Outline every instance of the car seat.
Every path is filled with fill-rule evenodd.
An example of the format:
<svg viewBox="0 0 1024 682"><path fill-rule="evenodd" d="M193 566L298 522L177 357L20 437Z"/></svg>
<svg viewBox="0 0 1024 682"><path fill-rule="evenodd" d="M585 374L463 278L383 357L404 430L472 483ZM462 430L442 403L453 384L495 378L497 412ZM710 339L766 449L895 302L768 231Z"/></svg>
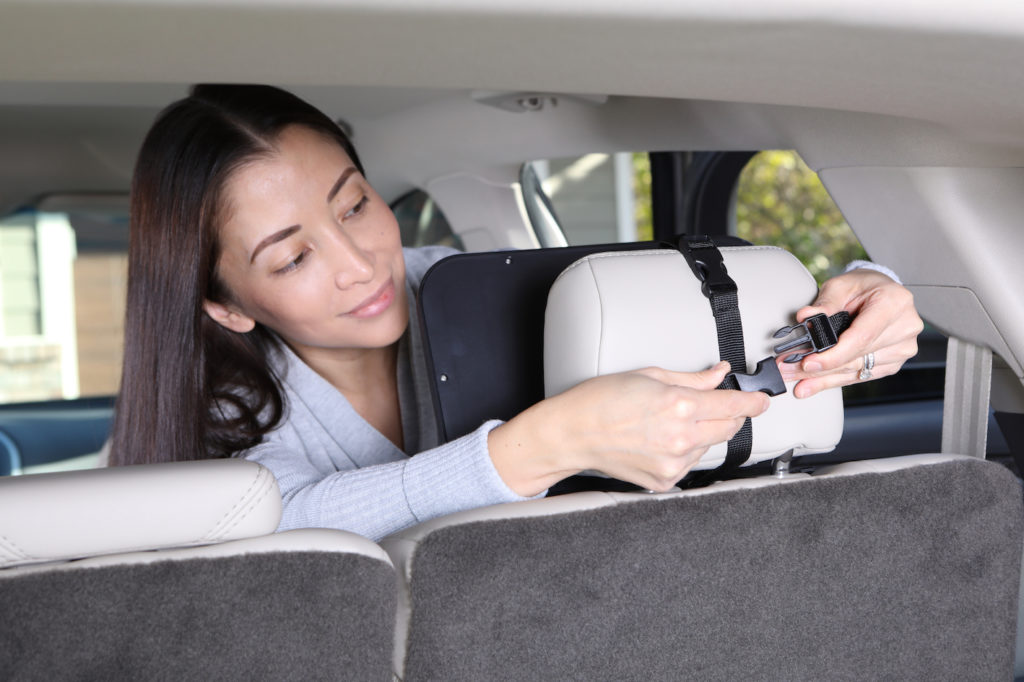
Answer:
<svg viewBox="0 0 1024 682"><path fill-rule="evenodd" d="M390 679L395 599L393 565L378 546L363 538L340 531L309 529L275 534L282 505L276 482L265 467L242 459L223 459L0 478L0 668L5 679Z"/></svg>
<svg viewBox="0 0 1024 682"><path fill-rule="evenodd" d="M1001 465L962 455L925 454L836 464L808 471L768 472L672 493L589 491L463 512L418 525L382 540L399 573L399 618L396 630L395 671L406 680L547 679L1011 679L1022 544L1022 504L1019 481ZM461 296L448 287L432 293L430 272L421 291L427 345L433 357L441 419L472 420L473 405L458 403L460 390L474 403L480 393L499 392L490 366L503 367L507 358L485 343L493 332L467 299L481 297L504 328L533 330L517 339L543 348L535 286L509 287L502 267L530 269L531 252L455 256L437 265L438 282L456 283L462 258L473 276L463 280ZM466 325L454 350L440 348L430 323L458 316ZM818 425L798 418L788 426L792 442L804 442ZM812 410L842 411L841 401L806 403ZM646 263L633 259L638 282ZM441 315L434 295L448 297ZM751 296L771 295L767 288L754 288ZM475 376L465 370L474 365L486 368Z"/></svg>

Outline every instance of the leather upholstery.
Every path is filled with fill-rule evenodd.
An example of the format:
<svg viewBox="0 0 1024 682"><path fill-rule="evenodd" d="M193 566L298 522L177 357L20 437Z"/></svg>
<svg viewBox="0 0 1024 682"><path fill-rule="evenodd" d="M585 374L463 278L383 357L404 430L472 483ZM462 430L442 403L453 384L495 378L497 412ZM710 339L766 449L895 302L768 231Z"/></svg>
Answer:
<svg viewBox="0 0 1024 682"><path fill-rule="evenodd" d="M699 371L719 361L717 333L710 305L681 253L670 250L601 253L585 257L565 270L551 288L546 309L544 350L545 394L551 396L593 376L654 366L681 371ZM795 311L813 301L818 290L812 275L787 251L774 247L721 247L724 263L737 286L748 371L772 352L774 330L795 323ZM841 389L834 389L797 401L791 391L773 398L770 410L753 420L753 445L750 463L772 458L792 449L795 455L826 452L834 448L842 435L843 415ZM723 462L727 446L723 443L710 448L696 469L714 468Z"/></svg>
<svg viewBox="0 0 1024 682"><path fill-rule="evenodd" d="M277 530L281 511L281 501L276 481L266 468L239 458L131 466L0 478L0 567L142 550L210 544L268 534Z"/></svg>

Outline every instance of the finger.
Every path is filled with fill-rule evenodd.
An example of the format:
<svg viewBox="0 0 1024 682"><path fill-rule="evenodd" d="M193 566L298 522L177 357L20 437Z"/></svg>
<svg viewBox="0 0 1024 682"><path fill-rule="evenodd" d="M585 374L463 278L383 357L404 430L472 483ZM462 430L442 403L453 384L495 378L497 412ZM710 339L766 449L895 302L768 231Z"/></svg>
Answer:
<svg viewBox="0 0 1024 682"><path fill-rule="evenodd" d="M813 303L798 310L796 314L796 319L801 322L814 315L823 313L828 316L849 308L855 289L845 276L839 276L825 282Z"/></svg>
<svg viewBox="0 0 1024 682"><path fill-rule="evenodd" d="M639 370L636 372L669 385L684 387L699 390L712 390L719 385L730 370L728 361L720 361L711 367L697 372L683 372L668 370L657 367L652 367Z"/></svg>
<svg viewBox="0 0 1024 682"><path fill-rule="evenodd" d="M804 360L803 369L810 374L836 370L846 363L854 361L857 357L891 347L909 351L911 356L916 353L916 338L924 326L914 308L912 295L904 288L888 282L888 286L872 289L860 297L847 303L847 309L856 313L851 325L839 338L839 342L834 348Z"/></svg>
<svg viewBox="0 0 1024 682"><path fill-rule="evenodd" d="M740 430L745 422L745 417L734 419L712 420L698 421L693 428L693 436L694 446L705 450L714 445L728 441Z"/></svg>
<svg viewBox="0 0 1024 682"><path fill-rule="evenodd" d="M820 353L813 354L803 359L800 364L802 370L809 376L818 376L831 373L844 371L847 367L855 364L868 353L870 348L878 348L876 334L870 318L858 324L861 318L857 317L848 329L839 336L837 344L831 348Z"/></svg>
<svg viewBox="0 0 1024 682"><path fill-rule="evenodd" d="M857 357L837 367L823 368L813 372L803 371L798 363L790 364L784 363L780 364L780 371L785 381L800 381L808 379L831 376L841 376L856 375L865 367L867 354ZM894 354L890 354L889 349L885 349L874 352L874 364L880 366L890 362L900 361L903 359Z"/></svg>
<svg viewBox="0 0 1024 682"><path fill-rule="evenodd" d="M802 399L810 397L826 389L839 387L876 379L894 374L902 367L902 362L876 364L872 370L869 378L861 379L859 374L864 365L859 365L855 368L820 376L803 379L798 382L792 391L795 397Z"/></svg>
<svg viewBox="0 0 1024 682"><path fill-rule="evenodd" d="M759 391L752 392L732 390L716 390L703 393L696 397L691 394L681 397L693 406L687 411L686 416L694 421L715 420L728 420L758 416L767 410L770 405L770 400L767 395Z"/></svg>

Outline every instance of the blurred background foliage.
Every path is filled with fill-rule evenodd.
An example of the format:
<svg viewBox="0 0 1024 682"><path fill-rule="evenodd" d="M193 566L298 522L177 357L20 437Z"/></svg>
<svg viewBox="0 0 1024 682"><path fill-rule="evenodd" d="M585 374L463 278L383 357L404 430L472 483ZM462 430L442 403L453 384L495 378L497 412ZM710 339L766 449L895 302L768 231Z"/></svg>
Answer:
<svg viewBox="0 0 1024 682"><path fill-rule="evenodd" d="M741 173L736 191L735 224L737 236L756 244L772 244L786 248L800 259L820 283L841 272L847 263L856 259L867 259L866 253L814 171L793 151L764 151L755 155Z"/></svg>
<svg viewBox="0 0 1024 682"><path fill-rule="evenodd" d="M633 179L635 202L635 215L637 230L637 239L641 241L648 241L653 239L653 220L651 186L651 174L649 156L646 152L632 154L632 158L634 174Z"/></svg>
<svg viewBox="0 0 1024 682"><path fill-rule="evenodd" d="M736 191L734 226L736 235L755 244L771 244L786 248L799 258L820 283L832 276L839 274L847 263L856 259L867 259L867 255L818 177L794 151L764 151L755 155L741 173ZM651 177L649 159L646 153L633 154L635 206L638 238L644 240L653 238L651 204Z"/></svg>

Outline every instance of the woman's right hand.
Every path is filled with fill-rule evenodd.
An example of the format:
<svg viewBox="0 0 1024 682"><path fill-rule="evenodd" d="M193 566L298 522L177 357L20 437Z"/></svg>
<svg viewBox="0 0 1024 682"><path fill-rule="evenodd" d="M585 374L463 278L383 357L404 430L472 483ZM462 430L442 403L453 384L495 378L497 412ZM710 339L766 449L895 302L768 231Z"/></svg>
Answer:
<svg viewBox="0 0 1024 682"><path fill-rule="evenodd" d="M509 487L524 497L536 495L567 476L591 469L654 491L667 491L680 480L712 445L728 440L738 431L746 417L755 417L768 409L769 397L759 392L715 390L730 369L724 361L707 370L693 374L653 368L596 377L541 402L491 432L488 443L494 465Z"/></svg>

